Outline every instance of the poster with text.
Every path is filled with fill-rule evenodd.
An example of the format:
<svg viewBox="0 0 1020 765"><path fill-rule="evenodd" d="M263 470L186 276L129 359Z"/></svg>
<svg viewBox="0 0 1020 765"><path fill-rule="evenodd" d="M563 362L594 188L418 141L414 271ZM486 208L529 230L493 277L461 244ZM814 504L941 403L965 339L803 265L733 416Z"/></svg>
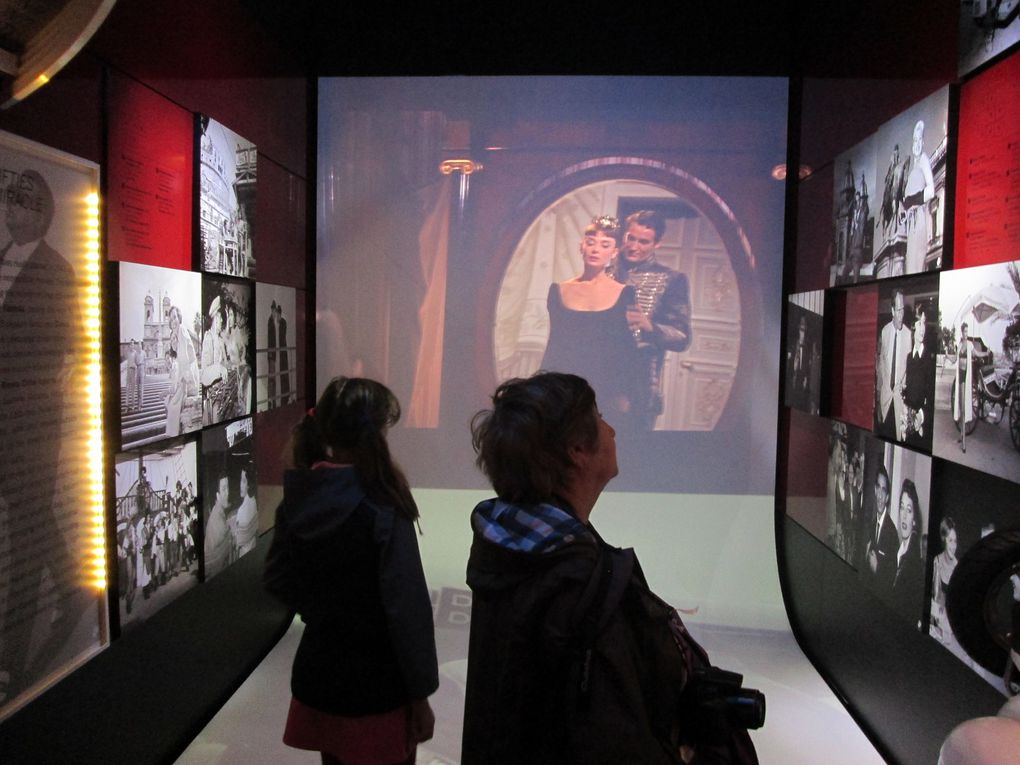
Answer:
<svg viewBox="0 0 1020 765"><path fill-rule="evenodd" d="M108 641L105 569L102 529L102 486L100 372L101 347L99 333L101 305L98 280L99 170L95 164L0 131L0 215L5 223L0 234L0 563L0 719L8 715L105 646Z"/></svg>
<svg viewBox="0 0 1020 765"><path fill-rule="evenodd" d="M107 189L108 255L111 261L126 261L189 270L192 264L191 227L192 223L193 115L145 86L123 76L111 75L109 88L108 173L112 180Z"/></svg>
<svg viewBox="0 0 1020 765"><path fill-rule="evenodd" d="M963 85L960 90L959 147L957 164L954 266L958 268L994 263L1017 258L1020 248L1020 55L1015 54Z"/></svg>
<svg viewBox="0 0 1020 765"><path fill-rule="evenodd" d="M255 279L255 253L254 249L256 201L257 153L255 145L206 115L196 116L198 137L199 237L199 266L202 271Z"/></svg>

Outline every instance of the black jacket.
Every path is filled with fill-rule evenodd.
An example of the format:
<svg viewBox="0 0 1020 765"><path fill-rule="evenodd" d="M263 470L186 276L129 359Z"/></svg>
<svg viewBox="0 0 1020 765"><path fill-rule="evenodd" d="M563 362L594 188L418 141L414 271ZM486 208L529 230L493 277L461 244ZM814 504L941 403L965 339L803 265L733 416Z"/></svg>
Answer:
<svg viewBox="0 0 1020 765"><path fill-rule="evenodd" d="M685 682L684 669L675 645L663 646L662 640L671 640L665 621L667 608L641 596L649 591L631 551L616 551L632 559L634 569L622 598L590 642L583 627L584 593L608 547L595 534L582 536L551 552L528 553L509 550L475 535L468 564L467 581L473 594L461 765L486 765L547 763L589 765L678 764L676 721L679 695Z"/></svg>
<svg viewBox="0 0 1020 765"><path fill-rule="evenodd" d="M306 625L297 651L292 674L292 694L304 704L329 713L356 716L384 712L430 695L439 686L431 602L424 578L413 523L389 507L367 498L352 468L321 468L287 473L284 480L284 499L277 511L275 535L266 563L265 582L267 589L299 613Z"/></svg>

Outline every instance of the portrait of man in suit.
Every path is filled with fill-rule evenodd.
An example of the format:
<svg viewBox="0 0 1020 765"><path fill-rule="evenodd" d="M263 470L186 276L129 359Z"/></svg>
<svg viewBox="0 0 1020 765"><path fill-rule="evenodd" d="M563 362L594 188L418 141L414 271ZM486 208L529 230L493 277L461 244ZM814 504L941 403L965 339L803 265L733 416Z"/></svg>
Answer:
<svg viewBox="0 0 1020 765"><path fill-rule="evenodd" d="M903 290L895 289L890 306L891 317L881 330L876 368L876 389L875 432L889 439L904 440L904 404L903 395L908 357L912 344L911 334L904 322L905 304Z"/></svg>
<svg viewBox="0 0 1020 765"><path fill-rule="evenodd" d="M865 552L867 571L872 576L874 585L880 589L891 589L897 566L896 555L899 544L894 521L890 516L890 481L888 473L884 465L880 465L876 475L874 491L876 516L872 525Z"/></svg>

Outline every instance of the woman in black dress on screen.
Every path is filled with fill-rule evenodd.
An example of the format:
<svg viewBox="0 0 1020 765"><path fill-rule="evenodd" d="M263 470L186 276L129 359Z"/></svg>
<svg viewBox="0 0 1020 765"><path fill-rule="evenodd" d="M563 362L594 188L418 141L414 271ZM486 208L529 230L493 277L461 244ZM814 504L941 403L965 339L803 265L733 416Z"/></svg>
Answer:
<svg viewBox="0 0 1020 765"><path fill-rule="evenodd" d="M637 302L633 288L616 281L605 271L612 259L618 255L621 231L619 222L611 216L598 216L585 228L580 246L583 268L581 275L550 286L547 304L550 321L550 335L541 367L546 370L572 373L586 378L596 392L601 409L623 428L641 408L639 397L644 394L645 382L635 340L627 323L626 310Z"/></svg>

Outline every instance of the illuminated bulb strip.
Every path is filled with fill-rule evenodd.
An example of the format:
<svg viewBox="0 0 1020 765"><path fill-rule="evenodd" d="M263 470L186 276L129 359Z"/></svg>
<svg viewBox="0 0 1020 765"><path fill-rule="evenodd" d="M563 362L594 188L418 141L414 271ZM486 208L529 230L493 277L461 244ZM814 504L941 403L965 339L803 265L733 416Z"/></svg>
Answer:
<svg viewBox="0 0 1020 765"><path fill-rule="evenodd" d="M99 244L100 207L98 194L92 192L86 199L87 228L85 251L86 264L85 277L84 315L86 359L85 368L85 388L87 392L88 428L88 474L90 478L90 524L88 548L90 555L88 569L90 573L89 584L99 591L105 591L107 584L103 429L102 410L102 360L101 325L100 248Z"/></svg>

